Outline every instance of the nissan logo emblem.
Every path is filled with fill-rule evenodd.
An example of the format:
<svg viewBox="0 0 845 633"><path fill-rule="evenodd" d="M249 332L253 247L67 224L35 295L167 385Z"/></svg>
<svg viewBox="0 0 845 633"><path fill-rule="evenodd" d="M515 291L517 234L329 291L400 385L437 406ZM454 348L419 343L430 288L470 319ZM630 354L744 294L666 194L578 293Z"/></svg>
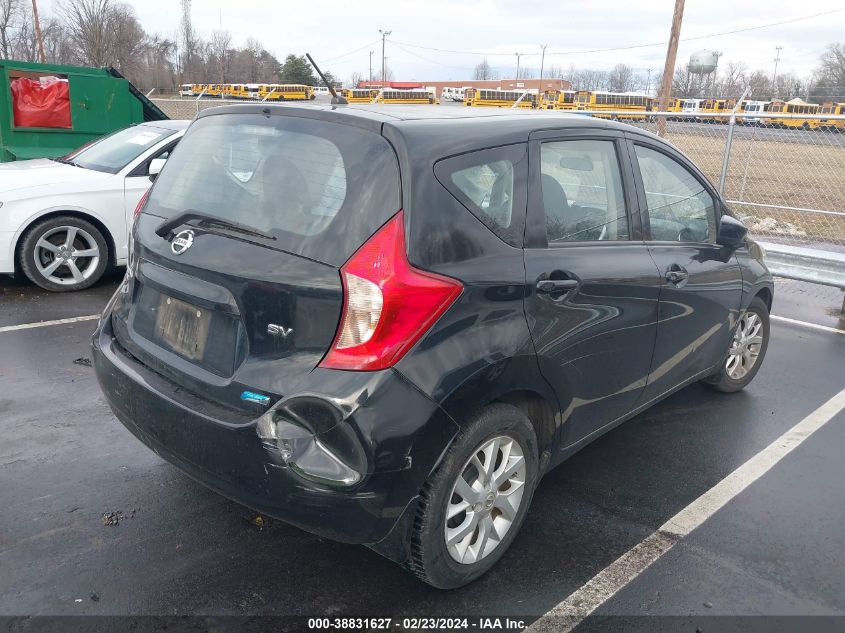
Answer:
<svg viewBox="0 0 845 633"><path fill-rule="evenodd" d="M194 232L191 230L184 230L177 234L171 242L171 249L174 254L180 255L190 248L192 246L194 238Z"/></svg>

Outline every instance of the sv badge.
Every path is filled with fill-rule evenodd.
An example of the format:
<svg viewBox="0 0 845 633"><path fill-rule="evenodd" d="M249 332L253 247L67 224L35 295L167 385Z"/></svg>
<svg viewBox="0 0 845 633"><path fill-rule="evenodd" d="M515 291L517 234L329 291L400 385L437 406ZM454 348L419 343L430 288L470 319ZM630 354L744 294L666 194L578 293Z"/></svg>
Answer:
<svg viewBox="0 0 845 633"><path fill-rule="evenodd" d="M270 323L267 326L267 334L275 337L279 336L285 339L293 332L293 328L286 328L280 325Z"/></svg>

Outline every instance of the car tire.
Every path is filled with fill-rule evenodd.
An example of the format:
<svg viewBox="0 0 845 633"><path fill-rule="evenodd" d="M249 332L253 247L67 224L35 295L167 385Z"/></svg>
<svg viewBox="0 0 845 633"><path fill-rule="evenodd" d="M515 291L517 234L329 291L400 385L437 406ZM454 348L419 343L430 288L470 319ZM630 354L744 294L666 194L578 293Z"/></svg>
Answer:
<svg viewBox="0 0 845 633"><path fill-rule="evenodd" d="M761 366L767 350L770 333L769 311L764 301L759 297L755 297L745 312L741 315L727 355L718 372L705 381L718 391L730 393L742 390L753 380ZM750 342L757 336L761 337L759 343ZM741 353L734 353L738 348ZM749 358L754 360L749 365Z"/></svg>
<svg viewBox="0 0 845 633"><path fill-rule="evenodd" d="M89 222L73 216L57 216L42 221L29 228L23 237L19 251L19 267L29 280L44 289L53 292L66 292L82 290L91 286L101 278L109 263L109 251L107 243L99 229ZM57 258L63 261L56 265ZM83 252L89 255L78 255Z"/></svg>
<svg viewBox="0 0 845 633"><path fill-rule="evenodd" d="M408 565L411 571L426 583L440 589L452 589L468 584L488 571L503 555L517 534L529 507L538 476L538 451L536 435L530 422L518 408L502 403L494 403L479 411L459 434L434 473L424 486L411 534L411 557ZM492 485L484 487L482 470L488 462L493 466ZM450 546L447 542L447 532L461 538ZM458 489L472 490L472 499L465 499ZM456 558L465 543L462 563ZM459 485L460 477L468 488ZM447 520L447 512L452 512L453 516ZM471 487L473 482L480 490Z"/></svg>

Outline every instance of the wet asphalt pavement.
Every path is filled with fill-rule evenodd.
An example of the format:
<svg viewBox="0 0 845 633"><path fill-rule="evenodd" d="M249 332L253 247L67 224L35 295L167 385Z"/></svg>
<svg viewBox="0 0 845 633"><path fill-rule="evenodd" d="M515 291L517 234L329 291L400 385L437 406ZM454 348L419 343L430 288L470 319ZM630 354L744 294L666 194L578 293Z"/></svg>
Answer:
<svg viewBox="0 0 845 633"><path fill-rule="evenodd" d="M73 360L88 357L93 321L3 332L5 326L98 313L119 280L119 272L90 290L75 295L51 295L26 284L0 279L0 615L88 614L381 615L542 615L845 386L845 335L774 322L767 358L755 381L745 392L727 396L694 384L594 442L543 479L519 538L493 571L470 586L449 593L431 589L367 548L329 542L272 519L256 526L253 512L204 489L140 444L114 419L98 388L92 369ZM841 413L600 608L600 615L845 614L845 459L845 413ZM836 315L842 301L841 291L794 282L778 282L773 314L845 329Z"/></svg>

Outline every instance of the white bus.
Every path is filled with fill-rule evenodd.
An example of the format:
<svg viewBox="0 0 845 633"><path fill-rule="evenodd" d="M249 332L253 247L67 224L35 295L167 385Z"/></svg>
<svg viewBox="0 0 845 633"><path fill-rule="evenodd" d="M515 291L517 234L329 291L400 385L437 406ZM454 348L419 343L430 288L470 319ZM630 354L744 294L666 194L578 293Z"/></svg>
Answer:
<svg viewBox="0 0 845 633"><path fill-rule="evenodd" d="M696 114L701 112L701 104L704 99L683 99L681 102L681 113L689 115ZM682 117L682 120L695 121L695 117L690 116L688 117Z"/></svg>
<svg viewBox="0 0 845 633"><path fill-rule="evenodd" d="M765 111L765 106L769 103L765 101L743 101L741 110L742 116L737 116L737 122L748 125L760 125L766 123L764 118L757 116L752 116L756 113L761 113Z"/></svg>
<svg viewBox="0 0 845 633"><path fill-rule="evenodd" d="M180 86L179 95L182 96L194 96L193 88L193 84L187 83L189 84L183 84Z"/></svg>
<svg viewBox="0 0 845 633"><path fill-rule="evenodd" d="M441 96L441 100L448 100L456 102L463 102L465 96L466 86L462 87L453 87L447 86L442 89Z"/></svg>

